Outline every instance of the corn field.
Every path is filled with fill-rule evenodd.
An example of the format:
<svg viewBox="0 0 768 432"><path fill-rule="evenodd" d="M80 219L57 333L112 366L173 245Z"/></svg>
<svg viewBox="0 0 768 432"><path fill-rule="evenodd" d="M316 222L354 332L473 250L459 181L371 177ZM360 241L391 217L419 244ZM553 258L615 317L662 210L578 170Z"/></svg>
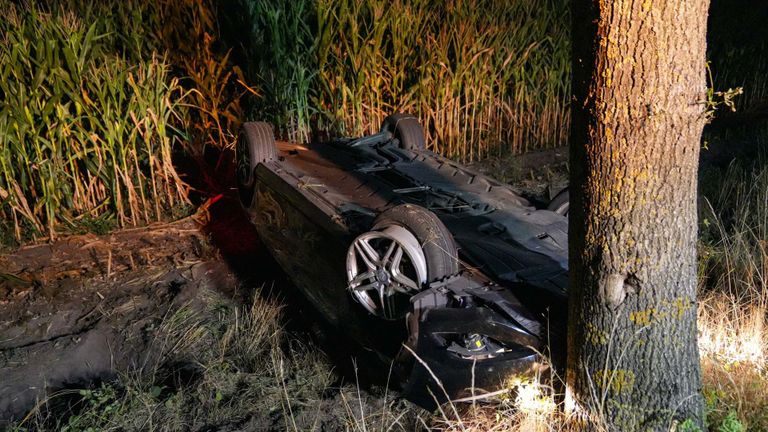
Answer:
<svg viewBox="0 0 768 432"><path fill-rule="evenodd" d="M569 8L568 0L453 0L442 2L423 0L239 0L231 3L208 0L109 1L61 0L27 3L0 0L4 12L0 27L0 240L26 241L76 231L95 222L110 227L141 225L171 215L188 201L188 179L174 169L174 158L202 160L220 170L243 119L272 121L284 139L304 142L342 135L351 136L375 132L386 115L396 111L414 113L424 124L429 148L455 159L469 161L567 144L569 125L570 63ZM768 98L766 71L765 38L726 33L736 27L744 34L757 26L734 26L733 21L756 20L747 8L730 8L725 0L714 0L710 28L710 59L715 91L743 85L745 94L735 100L740 110L760 109ZM202 170L211 182L227 176Z"/></svg>
<svg viewBox="0 0 768 432"><path fill-rule="evenodd" d="M0 24L0 235L24 241L87 229L92 225L119 227L142 225L163 219L189 204L187 186L173 165L177 154L200 155L210 146L221 148L229 146L242 114L239 104L241 94L252 90L242 81L240 70L230 65L227 52L216 52L210 47L216 41L215 16L210 5L201 0L145 2L131 1L101 4L78 0L51 1L44 6L22 5L0 0L5 15Z"/></svg>
<svg viewBox="0 0 768 432"><path fill-rule="evenodd" d="M3 40L0 46L0 100L0 162L1 166L0 191L4 216L13 220L16 238L23 238L22 227L54 236L58 222L75 223L78 218L109 213L115 216L119 225L146 223L160 218L164 208L186 202L185 192L171 162L172 137L169 130L178 114L178 104L183 95L177 79L171 79L163 57L154 57L129 66L123 58L105 52L105 34L99 31L97 23L83 23L76 16L64 14L58 20L32 8L24 17L14 6L6 5L12 12L12 17L2 21Z"/></svg>
<svg viewBox="0 0 768 432"><path fill-rule="evenodd" d="M324 130L333 135L358 135L377 131L385 116L396 111L415 113L426 127L428 145L435 151L464 161L566 144L569 119L567 98L570 91L570 50L567 2L562 0L533 1L469 0L434 2L423 0L322 0L279 3L262 0L250 0L242 6L250 15L248 56L252 75L260 82L266 99L260 111L280 127L288 139L307 140L312 130Z"/></svg>

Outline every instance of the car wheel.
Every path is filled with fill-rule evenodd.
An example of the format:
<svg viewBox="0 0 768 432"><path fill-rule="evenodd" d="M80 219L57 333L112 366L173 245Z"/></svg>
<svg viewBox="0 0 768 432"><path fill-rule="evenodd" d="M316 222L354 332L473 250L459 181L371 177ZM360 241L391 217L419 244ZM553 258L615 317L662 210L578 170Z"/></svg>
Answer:
<svg viewBox="0 0 768 432"><path fill-rule="evenodd" d="M401 148L408 150L426 150L424 131L422 126L416 117L409 114L397 113L387 116L382 124L381 131L387 131L393 134L394 138L398 139Z"/></svg>
<svg viewBox="0 0 768 432"><path fill-rule="evenodd" d="M242 125L236 146L237 175L237 182L240 199L243 206L247 208L252 206L254 199L254 171L258 164L276 160L277 154L273 129L271 124L264 122L247 122Z"/></svg>
<svg viewBox="0 0 768 432"><path fill-rule="evenodd" d="M552 200L547 207L547 209L563 216L568 216L569 212L569 192L568 188L565 188L556 195Z"/></svg>
<svg viewBox="0 0 768 432"><path fill-rule="evenodd" d="M422 290L429 283L458 272L458 254L452 235L434 213L416 205L404 204L385 211L376 218L372 230L357 237L348 250L347 259L348 287L353 296L370 314L388 320L402 319L410 309L410 297Z"/></svg>

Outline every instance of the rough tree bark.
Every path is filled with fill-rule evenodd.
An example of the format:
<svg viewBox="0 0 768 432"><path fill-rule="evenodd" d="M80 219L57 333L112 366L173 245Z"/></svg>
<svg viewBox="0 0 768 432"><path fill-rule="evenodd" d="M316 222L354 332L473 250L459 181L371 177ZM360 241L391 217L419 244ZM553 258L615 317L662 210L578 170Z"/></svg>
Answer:
<svg viewBox="0 0 768 432"><path fill-rule="evenodd" d="M600 415L612 431L668 430L676 424L702 425L703 421L696 323L696 182L701 134L704 126L706 26L709 0L573 0L574 93L571 142L570 271L568 365L568 393L575 407Z"/></svg>

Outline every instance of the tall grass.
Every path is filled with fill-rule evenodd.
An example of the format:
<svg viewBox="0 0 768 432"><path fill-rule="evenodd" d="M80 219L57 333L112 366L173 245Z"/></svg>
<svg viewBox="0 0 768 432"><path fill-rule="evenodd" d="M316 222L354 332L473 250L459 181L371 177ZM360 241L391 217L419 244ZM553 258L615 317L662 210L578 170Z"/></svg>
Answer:
<svg viewBox="0 0 768 432"><path fill-rule="evenodd" d="M185 95L177 79L171 78L164 56L155 56L131 63L113 52L107 34L102 31L104 23L94 16L94 21L86 22L73 13L62 11L47 12L33 7L19 7L3 1L2 7L9 15L0 22L0 152L0 214L14 222L16 238L29 235L21 230L28 229L35 235L56 236L58 224L74 224L80 218L110 216L121 226L145 223L159 219L165 210L186 201L185 191L171 161L173 139L172 128L179 114L179 103Z"/></svg>
<svg viewBox="0 0 768 432"><path fill-rule="evenodd" d="M569 124L570 66L569 3L562 0L457 0L437 3L424 0L302 0L291 2L240 0L229 14L247 12L246 33L237 32L232 43L244 45L249 76L260 83L265 95L251 115L275 122L289 140L305 140L317 130L332 134L357 135L376 131L386 115L397 110L417 114L426 127L428 145L438 152L465 161L567 144ZM743 86L745 94L735 100L740 110L764 109L768 100L768 59L765 54L764 20L767 9L750 7L747 0L739 0L743 7L734 7L727 0L713 1L710 28L709 55L714 76L712 85L717 92Z"/></svg>
<svg viewBox="0 0 768 432"><path fill-rule="evenodd" d="M316 68L312 54L314 41L311 27L313 10L311 1L303 0L284 2L265 0L242 0L235 3L228 12L229 20L236 20L239 31L232 35L232 45L241 45L245 52L244 67L247 75L257 82L263 93L253 104L251 116L273 123L284 137L292 141L306 142L310 139L311 119L316 110L310 101L312 82L316 76Z"/></svg>
<svg viewBox="0 0 768 432"><path fill-rule="evenodd" d="M176 213L179 206L188 204L188 187L177 172L172 159L179 155L202 161L212 148L219 154L231 147L243 115L240 102L245 94L259 94L246 81L240 69L232 64L228 50L219 43L217 12L211 0L91 2L83 0L52 0L41 6L0 0L0 5L6 13L0 21L0 205L0 231L10 231L17 242L45 236L50 238L96 221L101 226L121 227L145 224Z"/></svg>
<svg viewBox="0 0 768 432"><path fill-rule="evenodd" d="M712 184L702 184L706 200L703 204L700 253L700 278L702 287L699 311L699 341L704 379L704 394L710 409L710 425L738 421L749 430L768 430L768 324L766 312L768 312L768 170L763 156L753 165L745 165L733 162L720 177L707 176Z"/></svg>
<svg viewBox="0 0 768 432"><path fill-rule="evenodd" d="M254 0L244 1L251 16L249 62L256 65L254 76L264 90L266 116L282 125L289 138L306 138L312 126L335 134L356 135L377 131L384 117L395 111L407 111L418 115L425 126L429 145L436 151L463 160L475 160L486 156L565 144L568 127L568 100L570 81L569 31L567 2L560 0L535 1L459 0L449 2L364 0L307 0L283 3Z"/></svg>
<svg viewBox="0 0 768 432"><path fill-rule="evenodd" d="M245 94L255 95L259 92L247 84L240 68L231 60L229 48L221 43L218 4L213 0L159 0L150 2L139 0L95 2L84 0L49 0L55 7L75 11L86 20L95 17L102 25L103 30L113 41L113 48L127 59L145 59L157 54L164 55L173 75L188 93L183 104L185 108L183 121L188 133L183 142L185 151L193 155L201 155L209 146L218 149L232 146L243 115L240 103Z"/></svg>

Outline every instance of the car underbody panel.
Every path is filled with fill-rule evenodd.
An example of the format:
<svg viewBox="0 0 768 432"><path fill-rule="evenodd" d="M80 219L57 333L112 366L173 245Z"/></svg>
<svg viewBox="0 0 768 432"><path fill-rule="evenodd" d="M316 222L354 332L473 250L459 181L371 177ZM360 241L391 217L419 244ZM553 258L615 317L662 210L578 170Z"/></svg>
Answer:
<svg viewBox="0 0 768 432"><path fill-rule="evenodd" d="M249 210L257 230L281 266L331 324L345 332L364 347L381 354L383 359L408 358L403 364L412 364L404 391L415 400L430 406L427 388L434 390L434 376L442 382L448 394L436 396L440 401L467 393L472 376L476 387L489 389L498 386L510 373L523 372L536 362L538 351L546 349L545 340L557 340L563 330L550 323L564 323L567 280L567 218L549 211L537 209L507 186L426 150L409 150L397 145L397 139L362 145L349 139L309 146L277 142L278 158L255 167L255 201ZM434 213L451 233L459 249L459 272L432 282L410 298L410 312L400 321L385 321L366 312L347 290L345 255L356 237L370 229L377 215L403 203L418 205Z"/></svg>

